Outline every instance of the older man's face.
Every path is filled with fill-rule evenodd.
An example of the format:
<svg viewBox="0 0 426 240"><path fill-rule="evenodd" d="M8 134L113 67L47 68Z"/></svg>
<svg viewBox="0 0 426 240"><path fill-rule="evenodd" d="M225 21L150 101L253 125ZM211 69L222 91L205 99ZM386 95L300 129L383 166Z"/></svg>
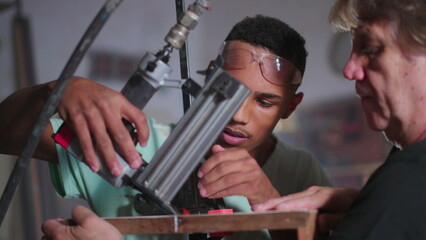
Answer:
<svg viewBox="0 0 426 240"><path fill-rule="evenodd" d="M413 132L418 119L424 119L425 116L420 116L419 108L425 108L426 94L426 55L425 51L409 52L403 50L396 40L392 37L391 30L387 22L375 22L353 30L353 45L351 55L344 69L344 76L350 80L357 80L355 84L356 91L359 96L370 127L375 130L380 131L384 131L388 139L399 144L404 145L411 143L417 140L418 134Z"/></svg>

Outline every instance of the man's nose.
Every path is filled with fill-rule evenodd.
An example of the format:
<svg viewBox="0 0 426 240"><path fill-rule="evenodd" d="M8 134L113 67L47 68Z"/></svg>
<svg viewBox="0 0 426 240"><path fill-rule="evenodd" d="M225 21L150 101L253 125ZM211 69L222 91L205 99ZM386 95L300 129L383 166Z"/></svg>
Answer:
<svg viewBox="0 0 426 240"><path fill-rule="evenodd" d="M349 80L363 80L364 78L364 72L361 61L363 60L352 53L351 55L345 66L343 70L343 76Z"/></svg>
<svg viewBox="0 0 426 240"><path fill-rule="evenodd" d="M247 124L249 121L250 114L249 113L249 105L248 103L249 99L247 98L239 108L234 115L232 119L232 120L234 123Z"/></svg>

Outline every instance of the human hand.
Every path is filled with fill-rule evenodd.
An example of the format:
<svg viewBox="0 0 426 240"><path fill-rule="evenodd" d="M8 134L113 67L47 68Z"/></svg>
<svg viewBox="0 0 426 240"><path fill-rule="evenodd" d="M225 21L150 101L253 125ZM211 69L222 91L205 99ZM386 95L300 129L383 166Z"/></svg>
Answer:
<svg viewBox="0 0 426 240"><path fill-rule="evenodd" d="M235 195L242 195L248 198L250 205L268 200L269 199L279 197L279 194L273 186L257 162L245 149L237 148L225 149L219 145L214 145L212 148L213 155L203 164L198 173L200 180L198 184L201 196L211 198L217 198Z"/></svg>
<svg viewBox="0 0 426 240"><path fill-rule="evenodd" d="M132 168L137 168L141 166L142 162L140 155L137 151L129 133L122 121L123 118L134 124L138 133L138 140L142 147L146 145L149 135L149 130L144 113L139 109L131 104L122 94L95 82L79 77L74 77L64 94L62 99L58 107L59 114L78 137L86 164L96 173L100 168L100 163L95 151L95 147L100 155L105 161L112 174L118 176L121 172L121 166L116 157L114 144Z"/></svg>
<svg viewBox="0 0 426 240"><path fill-rule="evenodd" d="M319 211L317 222L317 227L320 232L326 232L334 229L337 225L343 219L352 203L359 194L359 190L346 188L337 188L313 186L302 192L297 193L274 199L269 200L263 203L253 205L252 208L255 211L278 210L289 210L312 209L318 209Z"/></svg>
<svg viewBox="0 0 426 240"><path fill-rule="evenodd" d="M118 230L113 226L104 220L100 218L90 210L82 206L78 206L73 209L72 214L72 218L76 225L72 226L68 226L63 224L59 222L55 219L51 219L46 221L42 224L42 230L44 234L41 240L111 240L123 240L122 236Z"/></svg>

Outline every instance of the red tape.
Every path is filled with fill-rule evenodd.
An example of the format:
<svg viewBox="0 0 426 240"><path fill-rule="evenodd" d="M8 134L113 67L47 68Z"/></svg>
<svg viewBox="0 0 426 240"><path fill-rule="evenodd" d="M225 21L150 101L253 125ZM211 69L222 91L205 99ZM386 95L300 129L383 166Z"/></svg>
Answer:
<svg viewBox="0 0 426 240"><path fill-rule="evenodd" d="M65 123L61 125L61 126L57 132L53 137L54 141L59 144L64 148L68 148L68 147L72 141L74 139L75 135L69 127Z"/></svg>

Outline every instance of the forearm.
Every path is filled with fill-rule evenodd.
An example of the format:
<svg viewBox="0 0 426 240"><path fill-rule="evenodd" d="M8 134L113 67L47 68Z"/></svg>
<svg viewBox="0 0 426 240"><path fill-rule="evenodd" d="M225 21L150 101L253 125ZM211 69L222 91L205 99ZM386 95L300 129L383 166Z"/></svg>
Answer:
<svg viewBox="0 0 426 240"><path fill-rule="evenodd" d="M35 123L51 91L54 86L55 82L49 82L49 83L38 85L31 87L22 89L17 91L5 99L0 105L0 153L6 154L19 155L22 150ZM51 161L56 161L55 147L53 141L50 137L52 131L50 126L46 127L46 128L35 153L33 157L44 159Z"/></svg>

